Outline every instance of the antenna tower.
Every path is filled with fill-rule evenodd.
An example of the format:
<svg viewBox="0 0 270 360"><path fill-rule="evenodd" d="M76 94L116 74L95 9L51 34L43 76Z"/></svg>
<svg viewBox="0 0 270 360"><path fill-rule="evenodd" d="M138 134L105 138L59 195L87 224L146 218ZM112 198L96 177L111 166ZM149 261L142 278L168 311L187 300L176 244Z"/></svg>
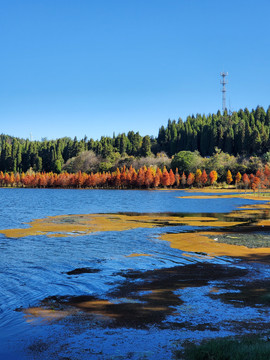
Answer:
<svg viewBox="0 0 270 360"><path fill-rule="evenodd" d="M220 82L222 85L222 108L223 112L225 111L226 107L226 89L225 85L229 82L226 80L226 76L228 76L228 72L221 72L220 74L222 78Z"/></svg>

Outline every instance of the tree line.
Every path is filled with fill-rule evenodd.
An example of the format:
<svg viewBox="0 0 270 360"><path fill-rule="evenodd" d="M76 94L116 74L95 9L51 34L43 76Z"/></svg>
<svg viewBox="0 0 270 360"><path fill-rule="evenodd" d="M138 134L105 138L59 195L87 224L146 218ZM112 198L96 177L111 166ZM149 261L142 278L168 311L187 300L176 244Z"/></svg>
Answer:
<svg viewBox="0 0 270 360"><path fill-rule="evenodd" d="M51 172L50 173L29 171L26 173L7 173L0 172L0 186L11 187L42 188L71 188L132 189L182 188L191 187L197 187L199 188L215 184L218 180L218 173L213 169L208 175L205 170L197 169L195 173L191 172L186 174L184 171L180 174L177 167L175 171L169 170L164 166L163 171L159 168L148 167L144 166L137 171L131 166L128 170L125 166L113 172L93 173L89 174L80 172L74 173L70 173L64 172L59 174ZM234 180L230 170L227 171L226 177L226 181L229 186L233 181L236 187L249 188L256 190L259 188L270 188L270 167L265 164L264 168L257 170L256 174L237 173Z"/></svg>
<svg viewBox="0 0 270 360"><path fill-rule="evenodd" d="M219 110L216 114L188 116L184 123L181 118L177 122L169 120L166 129L163 125L160 129L157 139L159 151L164 151L170 156L182 150L193 151L198 150L202 156L209 156L213 154L216 147L229 154L238 155L242 155L263 154L268 151L270 144L269 131L270 133L270 105L266 111L262 107L258 106L250 112L247 108L229 114L226 109L222 115Z"/></svg>
<svg viewBox="0 0 270 360"><path fill-rule="evenodd" d="M31 168L37 172L51 172L60 173L68 160L76 158L80 154L87 151L91 151L100 158L103 165L103 170L111 170L115 161L121 158L133 157L137 158L153 156L163 152L170 157L181 151L198 151L201 156L211 156L217 148L226 153L237 156L263 155L268 152L270 145L270 107L265 111L263 107L259 106L251 111L241 108L238 112L228 113L226 109L223 114L219 110L216 114L188 116L185 122L181 119L169 121L166 127L161 126L157 137L142 136L137 132L131 131L111 137L102 136L100 140L88 139L86 136L80 140L66 137L54 140L31 141L5 135L0 135L0 170L5 172L25 172Z"/></svg>

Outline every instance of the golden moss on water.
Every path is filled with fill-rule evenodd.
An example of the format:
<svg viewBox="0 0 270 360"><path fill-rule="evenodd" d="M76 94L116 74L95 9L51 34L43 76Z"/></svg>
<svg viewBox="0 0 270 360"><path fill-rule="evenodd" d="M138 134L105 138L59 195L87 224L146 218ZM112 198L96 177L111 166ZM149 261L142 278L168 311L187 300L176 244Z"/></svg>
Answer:
<svg viewBox="0 0 270 360"><path fill-rule="evenodd" d="M270 255L270 248L249 248L245 246L239 245L234 245L223 243L218 242L214 239L219 235L223 235L225 232L198 232L194 233L189 233L167 234L161 236L161 239L170 242L170 247L177 249L187 252L195 253L203 253L209 256L222 256L239 257L237 258L246 257L251 258L255 256L257 258L262 258Z"/></svg>
<svg viewBox="0 0 270 360"><path fill-rule="evenodd" d="M222 221L214 217L192 216L177 217L172 215L152 214L148 215L128 214L91 214L87 215L68 215L52 217L48 217L43 219L38 219L30 222L28 228L0 230L1 233L10 238L16 238L37 235L45 235L49 237L78 236L97 232L112 231L121 231L139 228L149 228L167 226L179 226L183 225L196 226L221 227L232 226L240 224L242 222L230 222Z"/></svg>
<svg viewBox="0 0 270 360"><path fill-rule="evenodd" d="M203 229L197 232L164 234L159 237L163 240L169 241L172 248L180 249L186 253L185 256L204 254L208 256L221 256L244 257L256 256L258 257L270 255L270 248L266 247L249 248L242 243L226 243L226 232L234 230L234 232L242 232L243 226L250 227L250 224L261 231L270 227L270 221L269 217L270 203L264 204L252 204L235 211L229 214L213 216L193 215L191 214L187 216L174 214L145 214L131 213L71 215L64 215L35 220L29 223L27 228L0 230L1 233L10 238L17 238L29 236L45 235L49 237L57 237L80 236L98 232L117 231L122 231L139 228L169 227L170 226L178 227L184 226L199 227ZM141 254L134 252L127 257L146 256L150 256L147 254ZM206 228L218 229L219 233L215 231L202 231ZM215 236L220 235L221 240L216 241ZM240 196L246 196L245 193Z"/></svg>
<svg viewBox="0 0 270 360"><path fill-rule="evenodd" d="M249 194L245 193L237 194L219 194L213 193L215 194L201 195L191 195L181 196L177 198L199 199L223 199L236 198L240 198L249 200L260 201L266 201L270 199L270 194L268 194L264 196L257 194Z"/></svg>

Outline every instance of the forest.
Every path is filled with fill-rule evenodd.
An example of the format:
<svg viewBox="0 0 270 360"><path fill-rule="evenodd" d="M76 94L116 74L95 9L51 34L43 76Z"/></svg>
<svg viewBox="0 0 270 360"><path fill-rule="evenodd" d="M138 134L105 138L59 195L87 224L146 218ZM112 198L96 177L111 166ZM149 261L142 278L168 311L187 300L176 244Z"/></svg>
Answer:
<svg viewBox="0 0 270 360"><path fill-rule="evenodd" d="M87 173L109 171L114 171L119 167L132 165L137 170L144 165L149 166L175 168L173 161L176 153L190 152L202 158L214 157L216 153L227 154L235 158L238 164L244 164L261 161L267 163L270 159L270 154L268 150L270 146L270 105L266 111L262 106L258 106L250 111L246 109L231 113L225 110L223 114L219 111L215 114L190 116L184 121L180 119L176 120L169 120L166 127L161 126L157 137L147 135L142 137L138 132L130 131L126 134L120 134L109 137L102 136L100 140L88 139L86 135L82 140L65 137L54 140L42 139L42 141L32 141L2 134L0 138L0 171L18 173L26 172L30 170L37 172L53 172L58 174L64 171L73 172L82 171ZM239 170L250 172L254 171L252 167L232 170L237 172Z"/></svg>

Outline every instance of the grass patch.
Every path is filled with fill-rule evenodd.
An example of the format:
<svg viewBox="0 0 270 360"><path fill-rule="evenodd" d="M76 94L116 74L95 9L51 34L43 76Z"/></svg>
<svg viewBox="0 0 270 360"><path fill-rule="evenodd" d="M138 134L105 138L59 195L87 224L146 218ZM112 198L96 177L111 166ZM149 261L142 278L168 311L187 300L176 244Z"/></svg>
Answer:
<svg viewBox="0 0 270 360"><path fill-rule="evenodd" d="M184 359L187 360L270 360L270 341L264 340L254 336L250 337L246 336L239 339L231 338L227 338L215 339L202 343L198 345L191 344L187 346L184 352ZM183 353L179 352L175 354L177 359L183 359Z"/></svg>

